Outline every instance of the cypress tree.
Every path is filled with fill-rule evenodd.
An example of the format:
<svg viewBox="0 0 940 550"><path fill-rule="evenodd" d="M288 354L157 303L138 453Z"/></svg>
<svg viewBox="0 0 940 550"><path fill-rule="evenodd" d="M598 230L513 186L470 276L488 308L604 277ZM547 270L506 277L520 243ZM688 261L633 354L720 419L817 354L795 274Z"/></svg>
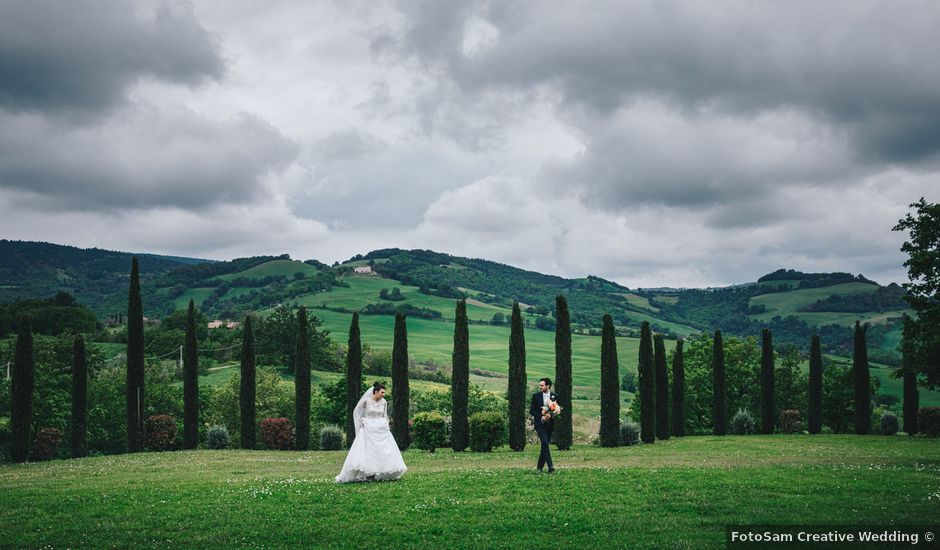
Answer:
<svg viewBox="0 0 940 550"><path fill-rule="evenodd" d="M132 260L131 278L129 292L127 326L127 358L126 385L127 425L128 452L138 452L144 449L144 420L143 415L145 399L144 383L145 377L144 340L143 315L140 290L138 261L135 256Z"/></svg>
<svg viewBox="0 0 940 550"><path fill-rule="evenodd" d="M403 312L397 312L395 318L394 339L392 357L392 405L393 435L400 449L405 451L410 445L409 414L409 402L410 398L408 374L408 348L406 318Z"/></svg>
<svg viewBox="0 0 940 550"><path fill-rule="evenodd" d="M556 298L555 356L555 391L558 396L557 400L562 408L563 414L557 418L553 438L558 450L570 450L573 441L572 420L572 359L570 317L566 296L559 294Z"/></svg>
<svg viewBox="0 0 940 550"><path fill-rule="evenodd" d="M669 408L669 386L667 366L664 343L664 337L660 334L654 335L654 357L656 400L656 438L667 441L670 437Z"/></svg>
<svg viewBox="0 0 940 550"><path fill-rule="evenodd" d="M303 451L309 449L310 429L311 377L310 341L308 329L307 311L305 307L300 307L298 314L298 330L296 343L294 372L295 376L295 449Z"/></svg>
<svg viewBox="0 0 940 550"><path fill-rule="evenodd" d="M903 421L904 431L910 435L916 434L918 430L919 391L917 385L917 379L916 334L917 326L915 320L905 315L903 328L902 349L903 403Z"/></svg>
<svg viewBox="0 0 940 550"><path fill-rule="evenodd" d="M523 451L526 443L526 402L525 398L526 386L526 354L524 336L524 327L519 302L514 302L511 319L511 325L509 349L508 407L509 437L509 446L514 451Z"/></svg>
<svg viewBox="0 0 940 550"><path fill-rule="evenodd" d="M459 300L456 305L455 318L455 324L452 359L452 417L451 440L453 450L459 452L467 448L469 444L468 398L469 382L469 360L470 356L468 320L466 310L466 300Z"/></svg>
<svg viewBox="0 0 940 550"><path fill-rule="evenodd" d="M240 405L240 446L244 449L254 449L256 444L256 376L255 349L251 316L245 318L241 356Z"/></svg>
<svg viewBox="0 0 940 550"><path fill-rule="evenodd" d="M712 362L713 376L713 409L714 431L714 435L726 435L727 431L726 410L726 378L722 337L720 330L716 330L713 343L713 358Z"/></svg>
<svg viewBox="0 0 940 550"><path fill-rule="evenodd" d="M775 414L774 393L774 354L771 331L765 328L762 332L762 346L760 387L761 424L761 433L766 434L772 434L774 431L774 418Z"/></svg>
<svg viewBox="0 0 940 550"><path fill-rule="evenodd" d="M188 308L183 358L184 392L184 449L197 449L199 436L199 399L198 364L195 308L194 301L190 300Z"/></svg>
<svg viewBox="0 0 940 550"><path fill-rule="evenodd" d="M353 412L360 398L362 373L362 350L359 323L359 313L353 313L348 339L348 348L346 362L346 422L345 427L347 448L351 446L355 438L355 429Z"/></svg>
<svg viewBox="0 0 940 550"><path fill-rule="evenodd" d="M863 326L857 320L855 326L853 364L854 394L855 424L855 432L859 435L868 435L871 431L871 387L867 352L866 337L867 325Z"/></svg>
<svg viewBox="0 0 940 550"><path fill-rule="evenodd" d="M680 437L685 435L685 418L684 395L685 385L684 374L683 341L680 337L677 341L672 370L673 377L672 408L672 435Z"/></svg>
<svg viewBox="0 0 940 550"><path fill-rule="evenodd" d="M29 317L23 317L19 323L12 374L11 387L11 438L10 449L12 462L25 462L28 458L30 452L34 389L34 372L33 339Z"/></svg>
<svg viewBox="0 0 940 550"><path fill-rule="evenodd" d="M654 443L656 432L656 404L654 358L652 336L649 322L643 321L641 329L638 363L638 381L641 428L641 440L645 443Z"/></svg>
<svg viewBox="0 0 940 550"><path fill-rule="evenodd" d="M619 372L616 344L616 335L612 318L608 313L603 316L603 323L601 347L601 409L600 442L603 447L618 447L621 441L620 433Z"/></svg>
<svg viewBox="0 0 940 550"><path fill-rule="evenodd" d="M809 399L808 408L808 432L815 435L821 431L822 423L822 379L823 373L820 340L818 335L812 335L809 368L809 382L808 395Z"/></svg>
<svg viewBox="0 0 940 550"><path fill-rule="evenodd" d="M86 349L83 337L80 335L75 338L73 346L72 393L72 400L70 430L71 455L74 459L86 456L87 413L87 368Z"/></svg>

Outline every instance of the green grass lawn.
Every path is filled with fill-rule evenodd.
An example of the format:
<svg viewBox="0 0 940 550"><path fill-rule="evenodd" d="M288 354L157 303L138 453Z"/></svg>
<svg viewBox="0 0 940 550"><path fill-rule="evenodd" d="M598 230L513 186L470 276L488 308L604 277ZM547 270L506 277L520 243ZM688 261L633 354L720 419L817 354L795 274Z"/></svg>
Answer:
<svg viewBox="0 0 940 550"><path fill-rule="evenodd" d="M553 452L558 470L553 476L534 472L538 448L529 444L521 454L502 449L490 454L408 451L403 454L409 470L399 482L335 485L345 452L201 451L149 453L0 466L2 547L256 547L529 548L543 544L556 548L723 548L726 524L888 524L936 524L940 497L940 441L926 438L832 435L826 436L762 436L690 437L625 448L605 449L581 446L565 453Z"/></svg>

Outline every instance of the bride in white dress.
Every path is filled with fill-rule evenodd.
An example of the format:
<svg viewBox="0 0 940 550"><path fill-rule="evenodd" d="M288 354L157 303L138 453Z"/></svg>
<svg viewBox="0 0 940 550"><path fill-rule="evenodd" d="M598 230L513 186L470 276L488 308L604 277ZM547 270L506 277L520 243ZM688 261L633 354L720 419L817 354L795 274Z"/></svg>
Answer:
<svg viewBox="0 0 940 550"><path fill-rule="evenodd" d="M394 480L400 478L407 470L396 442L389 428L384 386L376 381L373 387L369 388L358 402L353 412L355 431L355 438L351 446L340 474L335 478L337 482L346 482L376 480Z"/></svg>

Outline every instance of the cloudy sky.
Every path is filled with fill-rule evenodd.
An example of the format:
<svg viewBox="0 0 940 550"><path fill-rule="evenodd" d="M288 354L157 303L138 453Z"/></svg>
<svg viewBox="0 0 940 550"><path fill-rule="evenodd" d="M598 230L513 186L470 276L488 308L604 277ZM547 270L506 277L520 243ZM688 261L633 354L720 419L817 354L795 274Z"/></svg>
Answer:
<svg viewBox="0 0 940 550"><path fill-rule="evenodd" d="M0 0L0 237L219 259L278 253L330 262L383 247L426 248L572 277L594 274L632 286L716 286L748 281L777 268L862 273L883 283L906 280L899 234L890 229L919 197L940 201L940 4L933 2L727 2L717 11L713 2L606 2L385 0L293 1L205 0L200 2Z"/></svg>

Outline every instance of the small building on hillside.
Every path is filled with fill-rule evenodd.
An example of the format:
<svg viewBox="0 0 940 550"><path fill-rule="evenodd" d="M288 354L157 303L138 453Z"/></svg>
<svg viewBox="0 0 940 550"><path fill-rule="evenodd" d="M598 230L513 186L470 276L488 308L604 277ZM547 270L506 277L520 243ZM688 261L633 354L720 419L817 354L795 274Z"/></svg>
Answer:
<svg viewBox="0 0 940 550"><path fill-rule="evenodd" d="M371 266L359 266L354 268L354 273L356 274L360 274L369 275L373 274L373 271Z"/></svg>
<svg viewBox="0 0 940 550"><path fill-rule="evenodd" d="M231 330L238 328L242 324L238 321L218 320L213 320L208 323L208 328L211 329L225 328Z"/></svg>

